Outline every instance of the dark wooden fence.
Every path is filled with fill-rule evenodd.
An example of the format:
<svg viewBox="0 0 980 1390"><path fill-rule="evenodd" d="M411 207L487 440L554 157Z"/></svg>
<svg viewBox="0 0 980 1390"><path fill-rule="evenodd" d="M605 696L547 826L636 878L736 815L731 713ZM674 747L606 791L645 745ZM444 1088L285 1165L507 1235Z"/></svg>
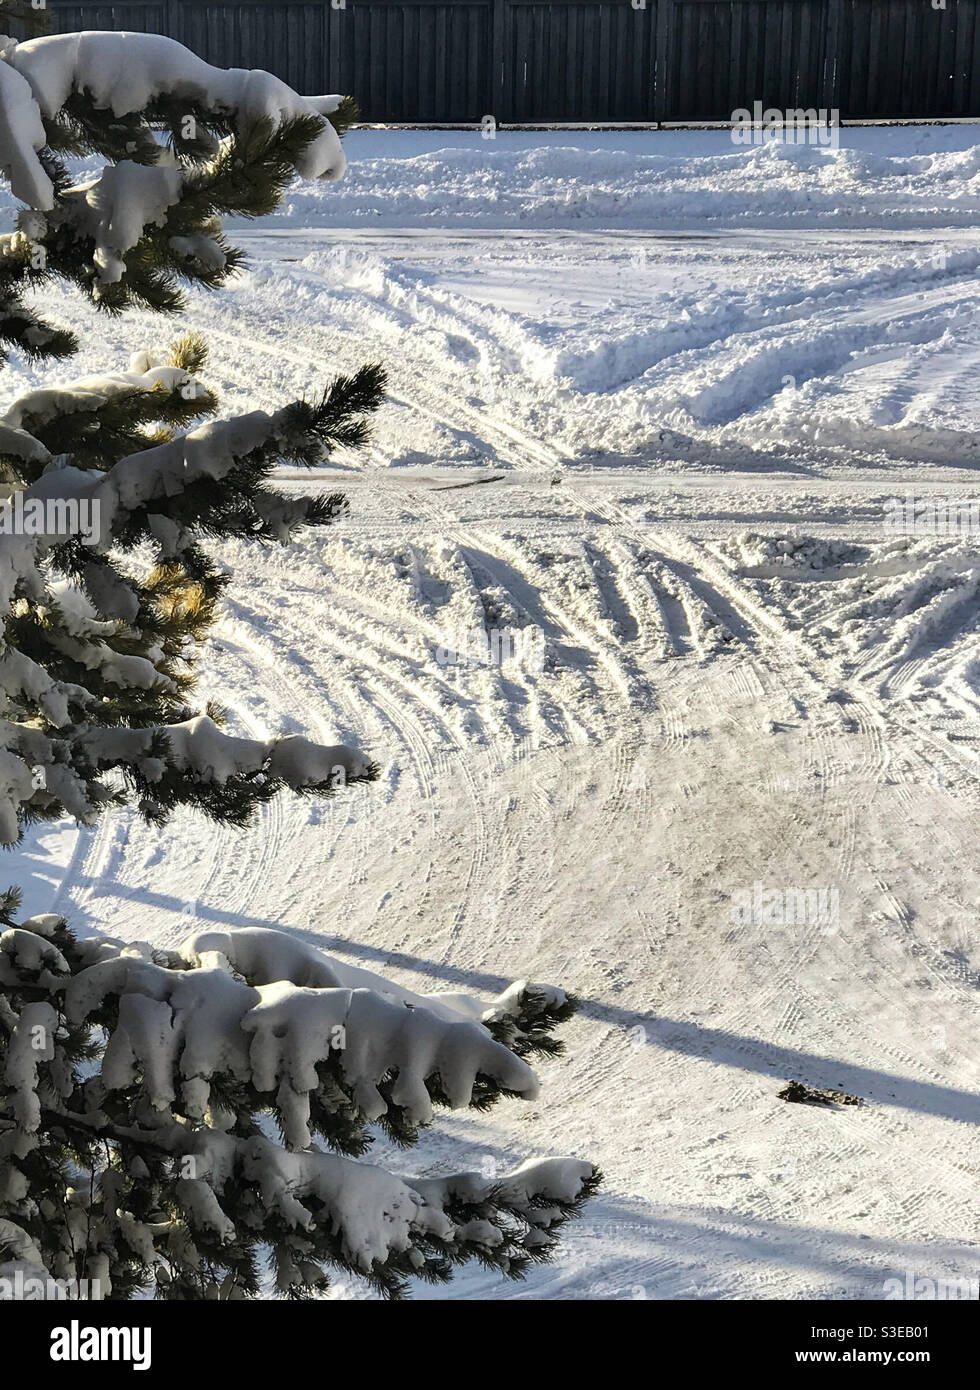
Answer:
<svg viewBox="0 0 980 1390"><path fill-rule="evenodd" d="M930 0L645 0L572 0L345 0L262 0L123 0L119 3L53 3L57 29L131 29L170 34L216 65L266 68L305 93L348 92L357 98L365 121L469 123L491 113L498 122L630 122L728 120L738 108L838 108L842 119L980 117L980 0L948 0L941 10Z"/></svg>

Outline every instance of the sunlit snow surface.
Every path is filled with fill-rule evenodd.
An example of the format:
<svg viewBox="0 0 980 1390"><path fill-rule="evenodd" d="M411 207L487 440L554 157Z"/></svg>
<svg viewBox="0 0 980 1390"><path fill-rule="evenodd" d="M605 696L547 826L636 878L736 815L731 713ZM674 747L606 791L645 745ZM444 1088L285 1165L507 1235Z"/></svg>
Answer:
<svg viewBox="0 0 980 1390"><path fill-rule="evenodd" d="M296 185L282 217L234 230L253 257L251 274L218 296L191 295L188 318L212 343L210 377L230 409L275 406L368 359L387 363L391 390L370 445L314 485L347 487L353 516L341 529L285 552L224 547L236 579L206 665L202 695L220 699L241 731L360 741L385 767L377 786L331 802L276 801L250 833L217 830L188 813L159 833L117 814L92 831L33 832L6 865L36 911L56 909L115 934L171 943L204 925L278 925L413 986L495 992L512 977L555 981L582 998L565 1057L543 1064L541 1101L440 1118L415 1153L376 1152L397 1171L504 1170L529 1153L573 1153L599 1162L607 1181L554 1264L516 1285L470 1270L434 1296L548 1298L883 1297L888 1277L976 1277L980 1261L977 862L980 655L977 539L886 535L889 498L974 498L980 344L980 127L844 131L842 151L735 150L722 132L654 134L355 132L346 142L352 168L341 185ZM44 380L124 365L131 349L166 343L169 326L138 315L100 322L57 289L43 300L50 316L81 323L83 351ZM838 891L838 921L778 927L739 920L732 895L755 886ZM445 651L476 627L542 631L545 665L445 665ZM789 1077L860 1093L869 1104L836 1112L783 1104L775 1094ZM15 361L2 378L6 401L42 377Z"/></svg>

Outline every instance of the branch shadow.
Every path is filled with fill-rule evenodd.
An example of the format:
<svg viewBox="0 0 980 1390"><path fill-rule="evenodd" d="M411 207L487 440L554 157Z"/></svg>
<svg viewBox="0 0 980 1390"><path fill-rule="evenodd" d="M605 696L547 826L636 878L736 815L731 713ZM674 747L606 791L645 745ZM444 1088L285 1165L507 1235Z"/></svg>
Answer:
<svg viewBox="0 0 980 1390"><path fill-rule="evenodd" d="M634 1199L606 1197L600 1192L564 1231L558 1264L531 1272L523 1284L502 1289L491 1274L472 1273L459 1279L450 1290L413 1288L413 1299L482 1298L488 1294L516 1299L621 1300L713 1300L752 1297L752 1282L767 1288L757 1298L803 1297L830 1300L885 1300L904 1296L908 1275L975 1282L980 1270L980 1253L975 1243L894 1240L886 1237L783 1222L730 1208L654 1210ZM779 1275L798 1276L807 1275L804 1288L781 1292ZM751 1282L752 1267L758 1270L759 1278Z"/></svg>
<svg viewBox="0 0 980 1390"><path fill-rule="evenodd" d="M963 1123L980 1123L980 1095L970 1091L839 1060L801 1049L790 1048L756 1037L610 1004L599 1000L581 998L578 1018L627 1031L642 1029L647 1043L675 1053L701 1058L760 1075L802 1080L813 1086L843 1089L880 1104ZM256 926L286 932L318 948L385 969L398 969L431 978L435 985L498 994L512 982L510 977L439 962L258 916L194 903L192 916L186 912L186 899L80 875L73 881L80 886L96 885L104 893L175 912L186 919L188 935L197 923L234 928Z"/></svg>

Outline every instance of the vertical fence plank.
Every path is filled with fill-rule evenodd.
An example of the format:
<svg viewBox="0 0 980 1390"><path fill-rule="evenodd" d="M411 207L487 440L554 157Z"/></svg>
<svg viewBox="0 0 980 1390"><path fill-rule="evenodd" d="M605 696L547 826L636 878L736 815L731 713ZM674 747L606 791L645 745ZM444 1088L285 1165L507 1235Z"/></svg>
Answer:
<svg viewBox="0 0 980 1390"><path fill-rule="evenodd" d="M821 87L823 98L820 104L830 109L840 109L841 64L839 46L839 38L843 0L828 0L827 18L823 36L824 48L821 76Z"/></svg>
<svg viewBox="0 0 980 1390"><path fill-rule="evenodd" d="M669 56L672 50L672 29L675 19L673 0L657 0L654 58L655 81L654 86L654 119L659 122L669 119L668 95L669 85Z"/></svg>

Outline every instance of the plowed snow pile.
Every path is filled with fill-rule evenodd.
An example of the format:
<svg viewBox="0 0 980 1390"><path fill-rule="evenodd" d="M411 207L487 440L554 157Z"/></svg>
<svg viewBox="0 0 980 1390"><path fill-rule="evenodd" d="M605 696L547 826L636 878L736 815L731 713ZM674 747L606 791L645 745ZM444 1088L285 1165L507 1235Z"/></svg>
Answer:
<svg viewBox="0 0 980 1390"><path fill-rule="evenodd" d="M353 517L341 530L263 561L229 546L234 578L207 688L244 732L289 731L363 743L387 770L368 792L327 802L276 801L251 833L219 831L184 813L161 833L119 813L94 829L48 828L27 837L8 876L29 882L28 911L60 911L113 933L172 944L198 925L277 925L420 987L497 989L514 977L554 980L583 999L564 1056L544 1064L542 1100L437 1122L405 1168L506 1170L511 1156L563 1151L597 1160L608 1180L557 1263L515 1286L475 1272L436 1296L495 1298L886 1297L889 1278L976 1279L980 1273L977 822L980 811L980 487L973 482L980 423L980 148L975 127L843 132L843 150L734 150L723 132L604 135L355 132L346 181L325 190L298 183L282 216L236 233L254 259L235 290L194 298L188 317L212 342L213 382L230 407L276 405L367 359L388 364L392 389L367 455L339 459L322 484L349 490ZM105 351L72 297L49 293L48 312L79 323L87 346L63 376L107 367ZM776 1095L789 1078L862 1096L862 1107L788 1105ZM114 321L119 357L167 335L159 320ZM10 399L35 381L22 362L5 379Z"/></svg>

